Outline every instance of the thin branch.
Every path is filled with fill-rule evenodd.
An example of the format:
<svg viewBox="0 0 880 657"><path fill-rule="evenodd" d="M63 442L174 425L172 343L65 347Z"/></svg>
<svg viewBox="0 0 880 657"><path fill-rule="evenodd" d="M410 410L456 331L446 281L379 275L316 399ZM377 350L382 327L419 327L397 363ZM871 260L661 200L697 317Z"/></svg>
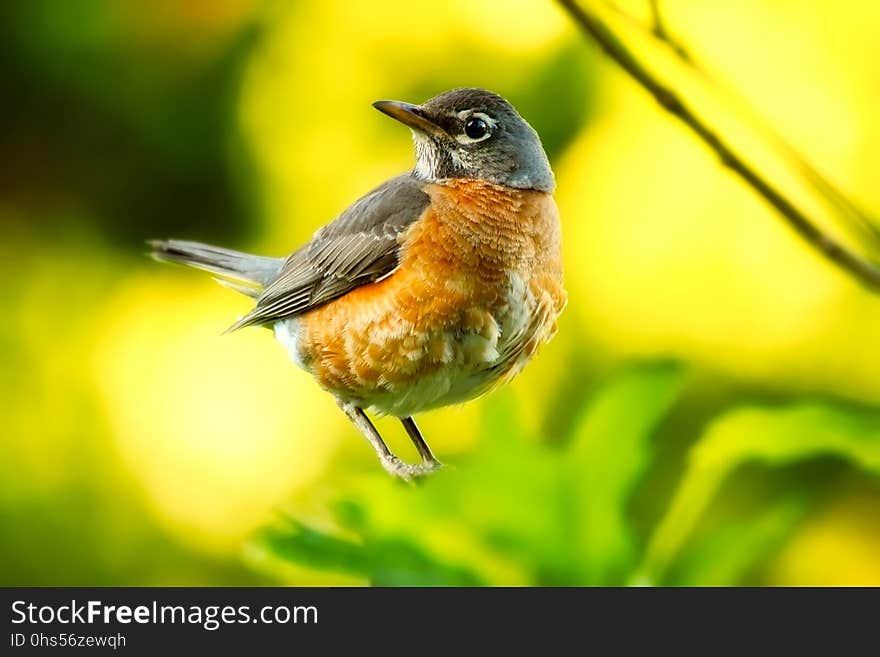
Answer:
<svg viewBox="0 0 880 657"><path fill-rule="evenodd" d="M820 172L767 121L760 114L743 96L708 72L668 30L660 8L660 0L648 0L652 23L650 31L639 21L610 2L605 2L609 7L638 27L644 30L674 53L682 63L703 80L734 102L745 116L800 174L834 210L870 243L880 242L880 229L876 220L842 192Z"/></svg>
<svg viewBox="0 0 880 657"><path fill-rule="evenodd" d="M661 10L659 0L649 0L649 5L652 22L652 26L651 33L659 40L663 42L678 55L681 60L693 64L692 58L689 52L676 40L671 35L666 26Z"/></svg>
<svg viewBox="0 0 880 657"><path fill-rule="evenodd" d="M821 230L810 218L752 167L673 91L658 79L637 59L594 10L585 8L574 0L556 0L586 35L593 39L602 50L632 78L655 98L663 109L681 121L718 156L722 164L742 179L779 213L782 217L801 237L833 263L856 278L861 284L875 292L880 292L880 268L874 263L858 255Z"/></svg>

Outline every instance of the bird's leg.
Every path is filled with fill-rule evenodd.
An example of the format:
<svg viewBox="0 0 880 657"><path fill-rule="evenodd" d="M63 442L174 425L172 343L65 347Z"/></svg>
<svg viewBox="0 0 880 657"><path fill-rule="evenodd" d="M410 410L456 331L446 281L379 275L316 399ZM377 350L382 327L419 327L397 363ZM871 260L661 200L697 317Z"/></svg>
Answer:
<svg viewBox="0 0 880 657"><path fill-rule="evenodd" d="M411 465L404 462L400 459L388 448L378 431L362 409L351 403L338 400L338 404L352 422L367 439L375 451L384 469L391 475L407 481L411 481L416 478L424 476L434 471L439 464L434 460L437 465L430 464Z"/></svg>
<svg viewBox="0 0 880 657"><path fill-rule="evenodd" d="M424 464L434 469L440 469L442 465L433 454L430 448L422 436L421 433L412 417L401 418L401 422L410 438L421 456Z"/></svg>

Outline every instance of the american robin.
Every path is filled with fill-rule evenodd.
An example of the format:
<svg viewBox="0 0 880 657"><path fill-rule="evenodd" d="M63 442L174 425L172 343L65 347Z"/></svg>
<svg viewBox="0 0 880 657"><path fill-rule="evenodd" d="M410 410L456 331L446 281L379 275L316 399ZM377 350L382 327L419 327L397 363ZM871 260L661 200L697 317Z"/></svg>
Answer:
<svg viewBox="0 0 880 657"><path fill-rule="evenodd" d="M441 468L411 417L418 412L470 400L513 378L557 330L557 318L565 306L559 215L553 197L554 177L538 134L503 97L482 89L466 88L445 92L420 105L379 100L372 106L411 128L416 152L416 168L378 186L313 235L310 241L285 258L263 257L194 242L173 240L151 242L155 259L187 264L214 273L220 282L256 299L255 308L228 329L257 325L270 326L295 363L312 374L372 445L386 471L407 481ZM397 416L421 455L422 464L406 464L391 452L364 411Z"/></svg>

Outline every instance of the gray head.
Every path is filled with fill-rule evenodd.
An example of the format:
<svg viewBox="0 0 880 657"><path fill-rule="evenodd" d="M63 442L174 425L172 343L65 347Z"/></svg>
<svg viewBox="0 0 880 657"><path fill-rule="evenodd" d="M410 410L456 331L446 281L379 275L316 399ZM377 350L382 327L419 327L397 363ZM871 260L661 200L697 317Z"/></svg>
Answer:
<svg viewBox="0 0 880 657"><path fill-rule="evenodd" d="M378 101L372 106L412 128L417 155L416 176L426 180L438 180L446 178L466 178L482 180L509 187L554 192L555 186L554 177L539 137L535 131L504 98L487 90L476 88L462 88L443 93L420 105L391 101Z"/></svg>

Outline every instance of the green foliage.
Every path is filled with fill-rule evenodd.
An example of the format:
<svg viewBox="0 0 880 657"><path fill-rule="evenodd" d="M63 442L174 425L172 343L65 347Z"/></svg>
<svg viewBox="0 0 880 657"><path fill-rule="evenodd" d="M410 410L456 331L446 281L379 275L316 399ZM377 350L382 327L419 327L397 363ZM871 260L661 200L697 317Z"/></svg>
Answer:
<svg viewBox="0 0 880 657"><path fill-rule="evenodd" d="M752 461L772 466L782 466L825 455L834 455L870 472L880 475L880 413L813 402L802 403L786 408L742 408L725 414L711 424L692 450L690 461L666 514L659 524L647 552L642 574L653 579L659 578L679 552L722 484L735 469ZM741 557L739 544L751 545L777 542L788 533L807 506L806 491L792 493L769 509L764 509L759 518L737 528L727 527L729 537L712 552L719 561L729 564ZM695 564L695 568L710 568L713 564ZM745 569L743 565L732 570L738 575Z"/></svg>
<svg viewBox="0 0 880 657"><path fill-rule="evenodd" d="M650 364L624 369L604 382L586 403L570 436L549 446L524 430L511 396L500 392L489 405L484 420L484 440L470 461L414 488L378 475L347 487L348 492L330 505L333 528L320 530L289 517L265 530L258 539L279 562L352 575L376 585L505 585L736 584L777 552L815 501L814 487L805 482L757 495L739 519L722 523L702 522L709 510L723 507L721 488L743 465L759 463L782 476L782 469L827 455L880 476L880 413L824 401L766 408L744 407L726 412L714 419L690 447L688 464L663 515L640 527L632 508L634 494L655 467L655 444L673 407L682 403L688 375L678 365Z"/></svg>

